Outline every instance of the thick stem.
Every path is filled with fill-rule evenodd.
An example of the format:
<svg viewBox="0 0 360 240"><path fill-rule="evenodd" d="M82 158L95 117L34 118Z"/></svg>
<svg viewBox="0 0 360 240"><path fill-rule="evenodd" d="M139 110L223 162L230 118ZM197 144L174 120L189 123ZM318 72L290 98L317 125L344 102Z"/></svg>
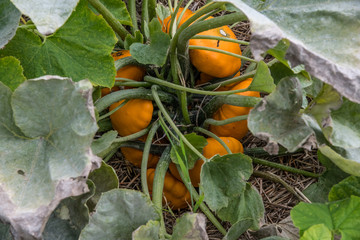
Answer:
<svg viewBox="0 0 360 240"><path fill-rule="evenodd" d="M221 37L208 35L198 35L194 36L190 39L209 39L223 41L236 43L244 45L249 45L250 43L246 41L239 40L225 37Z"/></svg>
<svg viewBox="0 0 360 240"><path fill-rule="evenodd" d="M175 132L190 149L200 158L206 162L208 159L201 154L185 137L177 127L173 121L172 120L170 116L167 112L160 99L158 95L157 90L158 86L154 85L152 87L152 91L154 99L158 107L171 127L172 127Z"/></svg>
<svg viewBox="0 0 360 240"><path fill-rule="evenodd" d="M210 137L211 137L215 139L225 148L229 155L230 154L232 153L230 149L222 139L215 134L203 128L197 127L196 128L195 126L194 131L197 131L207 135Z"/></svg>
<svg viewBox="0 0 360 240"><path fill-rule="evenodd" d="M150 196L147 183L147 175L146 175L148 160L151 146L154 135L155 137L156 132L160 125L158 121L157 121L155 122L154 122L149 132L146 140L145 143L143 151L141 166L141 182L142 190L150 199Z"/></svg>
<svg viewBox="0 0 360 240"><path fill-rule="evenodd" d="M126 100L123 102L118 106L112 110L105 114L100 116L98 119L98 121L99 121L111 115L125 105L128 101L129 100Z"/></svg>
<svg viewBox="0 0 360 240"><path fill-rule="evenodd" d="M289 172L303 175L309 177L316 178L320 177L320 174L318 174L294 168L277 163L271 162L266 160L253 157L252 158L252 159L254 163L262 165L279 169Z"/></svg>
<svg viewBox="0 0 360 240"><path fill-rule="evenodd" d="M136 12L137 14L136 7L136 0L128 0L128 8L132 22L133 27L132 28L132 33L135 34L135 33L138 29L137 19Z"/></svg>
<svg viewBox="0 0 360 240"><path fill-rule="evenodd" d="M136 88L138 87L142 87L146 88L151 86L151 84L150 83L142 82L115 82L114 86L121 86L132 87Z"/></svg>
<svg viewBox="0 0 360 240"><path fill-rule="evenodd" d="M88 1L104 18L107 22L112 28L121 38L122 40L125 39L126 35L130 34L116 18L99 0L88 0Z"/></svg>
<svg viewBox="0 0 360 240"><path fill-rule="evenodd" d="M145 33L145 25L148 24L149 24L149 17L148 4L148 0L142 0L142 8L141 15L142 13L141 18L141 27L142 33ZM147 37L145 36L144 36L145 38Z"/></svg>
<svg viewBox="0 0 360 240"><path fill-rule="evenodd" d="M151 90L147 89L139 88L135 89L129 89L113 92L99 99L95 104L95 106L98 112L101 112L107 108L112 104L116 102L120 101L124 99L140 99L153 100L153 96ZM158 94L162 102L170 103L170 104L174 102L174 99L172 95L161 91L159 91Z"/></svg>
<svg viewBox="0 0 360 240"><path fill-rule="evenodd" d="M159 235L160 239L163 239L166 232L165 224L162 212L162 200L164 184L165 176L171 160L170 157L170 152L171 148L170 146L166 148L159 161L156 168L153 183L152 200L160 216L160 224L161 226L159 231Z"/></svg>
<svg viewBox="0 0 360 240"><path fill-rule="evenodd" d="M209 118L204 121L203 126L206 130L210 125L220 126L235 122L240 121L247 120L248 115L241 115L243 116L238 116L230 118L223 120L217 120Z"/></svg>

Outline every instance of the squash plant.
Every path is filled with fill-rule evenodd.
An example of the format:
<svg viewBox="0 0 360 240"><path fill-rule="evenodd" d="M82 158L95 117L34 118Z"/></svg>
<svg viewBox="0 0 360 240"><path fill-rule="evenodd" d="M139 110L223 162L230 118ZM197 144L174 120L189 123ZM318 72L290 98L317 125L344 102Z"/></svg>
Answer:
<svg viewBox="0 0 360 240"><path fill-rule="evenodd" d="M359 226L360 126L359 42L358 27L359 3L349 0L333 2L302 0L292 4L285 0L275 1L222 0L210 1L193 13L189 8L193 1L168 1L168 8L153 0L143 0L139 10L135 0L88 0L44 1L3 0L0 6L0 28L0 193L0 239L206 239L205 215L227 239L236 239L248 229L254 231L260 228L264 210L260 193L246 181L252 176L269 177L266 173L253 171L253 162L319 179L303 192L313 203L301 203L292 210L291 215L295 226L299 228L301 239L334 238L339 234L345 239L357 239L360 235ZM241 139L248 131L267 142L265 149L269 153L290 152L317 147L319 160L327 170L320 175L260 159L262 149L242 149ZM120 149L137 151L134 163L141 168L142 191L119 189L116 174L106 162ZM165 229L162 211L184 207L192 210L178 219L171 236ZM252 33L251 44L236 39L230 27L243 20L250 20ZM218 220L230 222L231 228L225 229ZM262 61L266 53L274 58L269 62ZM141 19L137 19L137 12L141 12ZM240 44L246 49L242 55Z"/></svg>

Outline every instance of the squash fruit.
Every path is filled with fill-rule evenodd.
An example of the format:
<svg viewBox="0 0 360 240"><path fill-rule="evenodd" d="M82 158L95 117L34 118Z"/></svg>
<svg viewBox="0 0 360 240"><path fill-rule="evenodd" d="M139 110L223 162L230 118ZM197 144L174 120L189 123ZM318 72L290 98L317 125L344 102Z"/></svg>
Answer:
<svg viewBox="0 0 360 240"><path fill-rule="evenodd" d="M131 65L127 65L117 71L116 76L118 78L126 78L131 79L137 81L142 81L144 76L145 76L145 68L139 66ZM121 50L112 54L114 61L127 57L131 56L130 51L128 50ZM102 88L101 93L102 97L112 92L120 90L121 89L117 86L112 87L114 88ZM132 87L125 87L125 89L130 88Z"/></svg>
<svg viewBox="0 0 360 240"><path fill-rule="evenodd" d="M166 18L165 18L163 22L159 19L160 22L162 26L162 31L168 33L169 33L171 20L171 15ZM193 15L193 12L191 10L187 9L186 9L184 14L180 20L179 23L177 27L178 28L187 20ZM177 11L176 19L177 21L184 9L185 8L179 8L178 13Z"/></svg>
<svg viewBox="0 0 360 240"><path fill-rule="evenodd" d="M113 127L119 134L121 136L127 136L131 134L135 133L146 128L150 123L152 119L153 110L153 106L152 101L148 100L140 99L131 99L123 106L112 114L110 115L110 119ZM122 100L113 104L109 107L110 111L120 105L124 100Z"/></svg>
<svg viewBox="0 0 360 240"><path fill-rule="evenodd" d="M239 140L245 136L248 131L247 120L243 120L220 126L210 125L209 130L215 134L220 137L231 137L235 138ZM229 118L235 117L237 116L246 115L250 112L251 108L249 107L242 107L224 104L213 114L213 119L218 120L225 120ZM248 87L252 82L252 78L248 78L232 87L230 90L235 90L244 89ZM253 91L245 91L247 92L236 93L236 94L245 96L260 97L260 93Z"/></svg>
<svg viewBox="0 0 360 240"><path fill-rule="evenodd" d="M227 77L232 75L239 71L241 66L241 59L221 53L211 51L194 49L190 49L189 52L190 60L191 62L199 72L202 72L214 77L221 78ZM189 39L189 45L208 47L215 48L221 50L227 51L236 54L241 55L241 50L239 44L230 42L214 40L206 39ZM223 26L218 28L212 29L202 32L196 35L208 35L222 37L226 37L236 39L236 37L232 30L227 26Z"/></svg>
<svg viewBox="0 0 360 240"><path fill-rule="evenodd" d="M216 139L212 138L207 138L207 140L208 144L203 148L203 154L206 158L210 158L218 154L221 156L228 154L226 150ZM200 176L201 168L204 162L202 159L198 159L193 168L189 170L189 173L191 181L194 187L199 187L200 180ZM237 153L241 152L242 153L244 152L242 144L236 139L231 137L220 137L220 139L224 141L227 146L228 146L232 153ZM174 176L174 177L181 181L181 176L180 176L176 166L172 161L169 166L170 173L171 172Z"/></svg>
<svg viewBox="0 0 360 240"><path fill-rule="evenodd" d="M190 202L191 201L191 197L189 192L186 187L182 182L178 180L172 175L168 172L167 172L165 176L163 192L163 203L167 202L172 209L179 209L186 208ZM149 192L152 192L153 186L153 182L155 173L155 169L154 168L150 168L148 169L147 170L147 182L149 190Z"/></svg>

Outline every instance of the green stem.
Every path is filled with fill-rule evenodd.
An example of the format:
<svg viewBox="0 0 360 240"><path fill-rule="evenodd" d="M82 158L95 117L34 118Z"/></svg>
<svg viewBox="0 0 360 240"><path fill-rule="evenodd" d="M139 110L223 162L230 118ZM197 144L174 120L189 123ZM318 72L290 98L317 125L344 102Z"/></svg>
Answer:
<svg viewBox="0 0 360 240"><path fill-rule="evenodd" d="M133 82L115 82L114 86L120 86L135 87L135 88L138 87L142 87L146 88L151 86L151 84L146 82L139 82L135 81Z"/></svg>
<svg viewBox="0 0 360 240"><path fill-rule="evenodd" d="M115 67L116 71L117 71L122 68L128 65L145 66L141 64L136 61L133 57L129 56L129 57L122 58L115 61Z"/></svg>
<svg viewBox="0 0 360 240"><path fill-rule="evenodd" d="M298 174L309 177L316 178L320 177L321 175L322 174L318 174L294 168L277 163L272 162L262 159L254 157L251 157L254 163L270 167L279 169L285 171L293 173Z"/></svg>
<svg viewBox="0 0 360 240"><path fill-rule="evenodd" d="M197 156L206 162L208 159L201 154L185 137L177 127L167 112L162 103L158 95L157 90L158 86L154 85L152 87L152 91L154 99L159 109L162 113L169 124L182 140Z"/></svg>
<svg viewBox="0 0 360 240"><path fill-rule="evenodd" d="M271 155L261 147L257 147L255 148L245 148L244 150L244 154L249 155L256 157L267 156L274 156L272 155ZM278 153L276 156L281 156L288 155L296 153L302 153L305 151L301 148L300 148L294 152L290 153L288 152L286 148L280 146Z"/></svg>
<svg viewBox="0 0 360 240"><path fill-rule="evenodd" d="M126 100L123 102L118 106L112 110L105 114L100 116L98 119L98 121L99 121L111 115L125 105L128 101L129 100Z"/></svg>
<svg viewBox="0 0 360 240"><path fill-rule="evenodd" d="M240 115L242 116L238 116L230 118L223 120L217 120L209 118L204 121L203 126L206 130L210 125L220 126L235 122L246 120L247 120L248 115Z"/></svg>
<svg viewBox="0 0 360 240"><path fill-rule="evenodd" d="M116 102L120 101L124 99L140 99L153 100L152 91L148 89L138 88L136 89L129 89L113 92L101 98L97 101L96 100L95 106L98 112L101 112L107 108L112 104ZM159 91L158 94L162 102L173 103L174 99L172 95L161 91Z"/></svg>
<svg viewBox="0 0 360 240"><path fill-rule="evenodd" d="M138 139L138 138L143 136L149 132L150 128L150 126L146 128L141 130L140 131L123 137L119 137L114 140L114 143L122 143L124 142Z"/></svg>
<svg viewBox="0 0 360 240"><path fill-rule="evenodd" d="M204 50L209 51L216 52L224 54L238 58L243 60L257 63L258 61L255 60L241 55L235 54L230 52L215 48L205 47L203 46L189 45L188 49L200 50Z"/></svg>
<svg viewBox="0 0 360 240"><path fill-rule="evenodd" d="M148 0L142 0L142 4L141 19L141 25L142 33L145 33L145 24L148 24L149 23L149 19L148 4ZM145 38L147 37L145 36L144 36Z"/></svg>
<svg viewBox="0 0 360 240"><path fill-rule="evenodd" d="M232 153L230 149L222 139L215 134L203 128L197 127L196 128L195 126L194 131L197 131L207 135L210 137L211 137L215 139L225 148L229 155L230 154Z"/></svg>
<svg viewBox="0 0 360 240"><path fill-rule="evenodd" d="M107 22L112 28L121 38L122 40L125 39L126 35L130 34L116 18L99 0L88 0L88 1L104 18Z"/></svg>
<svg viewBox="0 0 360 240"><path fill-rule="evenodd" d="M162 200L165 177L168 168L171 160L170 157L170 152L171 148L170 146L166 148L159 161L156 168L153 183L152 200L160 216L160 226L159 235L160 239L163 239L166 232L165 224L162 212Z"/></svg>
<svg viewBox="0 0 360 240"><path fill-rule="evenodd" d="M157 121L155 122L154 122L149 132L146 140L145 143L143 151L141 166L141 184L143 192L150 198L150 196L147 183L147 175L146 173L147 169L148 161L150 150L152 143L153 137L155 136L156 132L160 125L158 121Z"/></svg>
<svg viewBox="0 0 360 240"><path fill-rule="evenodd" d="M210 220L219 231L220 232L224 235L228 234L227 233L223 226L220 223L205 204L206 203L202 202L200 204L200 208L205 215L207 216L208 220ZM185 185L187 188L189 192L191 192L193 197L196 202L198 202L200 198L198 193L194 187L190 184L189 183L185 183ZM180 175L183 182L186 182L182 172L178 165L177 164L178 171Z"/></svg>
<svg viewBox="0 0 360 240"><path fill-rule="evenodd" d="M135 33L138 29L137 19L136 12L137 14L136 7L136 0L128 0L128 8L132 22L133 27L132 28L132 33L135 34Z"/></svg>
<svg viewBox="0 0 360 240"><path fill-rule="evenodd" d="M301 201L303 201L307 202L304 198L299 195L293 188L278 176L269 172L265 172L257 171L255 170L252 175L256 177L258 177L270 180L271 181L282 184L285 188L295 196Z"/></svg>
<svg viewBox="0 0 360 240"><path fill-rule="evenodd" d="M189 88L176 84L169 82L150 76L145 76L144 79L144 81L160 85L172 88L178 90L193 93L195 94L208 95L218 96L223 95L230 95L235 93L239 93L248 91L246 87L246 89L233 90L229 91L206 91L197 89Z"/></svg>
<svg viewBox="0 0 360 240"><path fill-rule="evenodd" d="M235 39L228 38L226 37L222 37L207 35L196 35L191 38L192 39L211 39L215 40L231 42L240 44L244 45L248 45L250 44L249 42Z"/></svg>

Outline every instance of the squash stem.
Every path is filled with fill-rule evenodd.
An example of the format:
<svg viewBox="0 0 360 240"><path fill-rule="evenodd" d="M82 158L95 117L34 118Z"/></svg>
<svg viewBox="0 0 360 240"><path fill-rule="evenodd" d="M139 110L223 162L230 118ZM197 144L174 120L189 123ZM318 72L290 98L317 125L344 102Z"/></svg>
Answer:
<svg viewBox="0 0 360 240"><path fill-rule="evenodd" d="M197 131L207 135L210 137L214 138L215 139L225 148L229 155L230 154L232 153L230 149L225 143L222 139L215 134L203 128L197 127L196 128L195 126L194 131Z"/></svg>
<svg viewBox="0 0 360 240"><path fill-rule="evenodd" d="M132 22L132 32L134 35L136 31L139 30L138 27L136 13L137 13L136 10L136 0L128 0L128 8Z"/></svg>
<svg viewBox="0 0 360 240"><path fill-rule="evenodd" d="M247 120L248 115L240 115L242 116L238 116L230 118L223 120L217 120L210 118L206 119L203 124L203 126L206 130L210 125L220 126L235 122L241 121L243 120Z"/></svg>
<svg viewBox="0 0 360 240"><path fill-rule="evenodd" d="M254 157L251 157L254 163L262 165L279 169L285 171L293 173L298 174L309 177L316 178L320 177L321 175L322 174L318 174L295 168L294 168L277 163Z"/></svg>
<svg viewBox="0 0 360 240"><path fill-rule="evenodd" d="M245 45L249 45L250 43L246 41L234 39L229 38L225 37L221 37L208 35L196 35L191 38L192 39L211 39L215 40L231 42L240 44Z"/></svg>
<svg viewBox="0 0 360 240"><path fill-rule="evenodd" d="M158 107L162 113L169 124L173 129L175 132L190 149L200 158L206 162L208 159L201 154L185 137L177 127L170 117L161 101L157 92L158 85L153 85L152 87L152 91L154 99Z"/></svg>
<svg viewBox="0 0 360 240"><path fill-rule="evenodd" d="M143 33L147 32L147 29L145 29L145 26L148 26L149 22L149 17L148 4L149 6L148 0L142 0L141 18L141 32ZM146 36L144 36L145 40L146 43Z"/></svg>
<svg viewBox="0 0 360 240"><path fill-rule="evenodd" d="M162 212L162 204L163 192L165 177L167 171L171 160L170 157L170 148L171 150L170 144L165 150L161 156L156 168L155 173L153 184L152 199L156 209L158 212L160 216L160 226L159 235L160 239L163 239L166 233L166 231L164 219Z"/></svg>
<svg viewBox="0 0 360 240"><path fill-rule="evenodd" d="M120 37L122 39L118 39L122 41L129 33L131 35L125 28L116 18L99 0L88 0L88 1L104 18L107 22L112 28Z"/></svg>
<svg viewBox="0 0 360 240"><path fill-rule="evenodd" d="M141 182L142 190L150 199L150 196L147 183L147 176L146 174L149 156L151 146L154 135L155 137L156 132L159 127L160 126L159 121L155 121L152 125L149 132L146 140L145 143L143 151L141 166Z"/></svg>
<svg viewBox="0 0 360 240"><path fill-rule="evenodd" d="M98 121L99 121L111 115L124 106L129 100L126 100L123 102L118 106L112 110L105 114L100 116L98 119Z"/></svg>

